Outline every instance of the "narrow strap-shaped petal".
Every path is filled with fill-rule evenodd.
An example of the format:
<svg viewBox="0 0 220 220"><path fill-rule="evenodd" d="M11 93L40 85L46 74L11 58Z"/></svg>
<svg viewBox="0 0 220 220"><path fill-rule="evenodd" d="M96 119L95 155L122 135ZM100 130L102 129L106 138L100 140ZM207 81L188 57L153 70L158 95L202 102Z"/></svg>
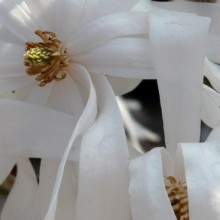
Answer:
<svg viewBox="0 0 220 220"><path fill-rule="evenodd" d="M38 26L32 18L29 9L25 7L25 2L15 3L15 2L11 0L5 1L6 0L1 0L0 3L0 16L1 24L21 40L25 43L27 41L31 39L35 39L34 32L36 30L40 28Z"/></svg>
<svg viewBox="0 0 220 220"><path fill-rule="evenodd" d="M29 77L26 75L20 75L22 76L8 77L4 77L0 78L0 95L3 95L9 92L11 92L21 88L32 83L33 82L33 78Z"/></svg>
<svg viewBox="0 0 220 220"><path fill-rule="evenodd" d="M72 39L67 43L67 47L72 50L71 56L94 48L117 37L130 36L134 35L147 34L148 32L148 25L147 21L148 15L146 12L125 12L123 13L113 14L99 19L79 28L78 32L72 36Z"/></svg>
<svg viewBox="0 0 220 220"><path fill-rule="evenodd" d="M218 123L218 125L214 128L213 129L209 135L206 140L206 142L215 142L220 143L220 123Z"/></svg>
<svg viewBox="0 0 220 220"><path fill-rule="evenodd" d="M74 170L75 162L70 161L72 162L67 162L64 172L62 183L60 188L59 197L58 203L56 211L56 220L69 220L73 219L74 214L75 210L75 200L77 191L77 187L76 176L74 172ZM58 166L59 166L60 160L48 159L42 159L41 163L39 189L39 201L40 215L42 218L45 214L48 208L51 196L53 189L54 182L56 178Z"/></svg>
<svg viewBox="0 0 220 220"><path fill-rule="evenodd" d="M211 22L209 34L208 38L209 38L208 42L207 55L213 62L217 62L218 63L220 59L220 12L219 14L220 8L220 3L219 1L214 4L215 3L198 2L183 0L175 0L177 1L161 2L155 2L154 0L153 4L157 5L159 7L166 9L179 11L192 13L211 18Z"/></svg>
<svg viewBox="0 0 220 220"><path fill-rule="evenodd" d="M220 121L220 113L219 109L220 105L220 94L218 93L214 90L206 86L203 86L203 100L202 104L201 115L203 122L212 128L214 128Z"/></svg>
<svg viewBox="0 0 220 220"><path fill-rule="evenodd" d="M157 76L162 110L166 143L168 149L174 156L176 149L177 143L182 142L195 142L199 141L200 133L200 112L202 100L202 93L203 71L205 56L205 49L210 19L194 15L174 12L164 11L162 10L152 14L150 18L150 36L153 46L155 65Z"/></svg>
<svg viewBox="0 0 220 220"><path fill-rule="evenodd" d="M85 108L80 117L72 134L66 147L62 158L59 166L57 175L53 190L53 194L52 194L50 203L48 211L44 219L45 220L53 220L55 217L57 202L59 191L63 176L65 165L68 158L69 154L76 139L78 137L90 127L94 121L97 113L96 93L90 77L87 71L82 67L78 65L74 65L78 70L76 73L80 79L80 81L86 90L89 95Z"/></svg>
<svg viewBox="0 0 220 220"><path fill-rule="evenodd" d="M130 210L128 190L129 179L128 170L128 153L126 141L122 123L114 94L108 82L104 76L99 76L93 75L92 79L96 90L99 113L93 126L84 134L81 147L79 165L78 190L76 208L76 220L92 219L99 220L127 220L131 218L130 214Z"/></svg>
<svg viewBox="0 0 220 220"><path fill-rule="evenodd" d="M74 117L79 118L83 110L85 105L85 101L83 95L85 94L79 85L77 80L73 78L68 74L65 79L60 82L54 82L53 85L51 92L46 105L47 107L58 110L59 111L73 115ZM69 73L70 71L72 76L77 74L77 68L71 67L70 66ZM85 98L86 100L87 96L87 94Z"/></svg>
<svg viewBox="0 0 220 220"><path fill-rule="evenodd" d="M118 77L114 77L109 76L105 77L107 78L115 94L118 96L122 95L131 91L136 88L141 81L140 79L130 79Z"/></svg>
<svg viewBox="0 0 220 220"><path fill-rule="evenodd" d="M54 85L51 83L44 87L39 87L39 84L38 86L36 82L33 86L33 87L29 93L26 101L30 103L36 104L38 105L45 106L47 102L52 89L52 85Z"/></svg>
<svg viewBox="0 0 220 220"><path fill-rule="evenodd" d="M14 34L12 33L5 27L1 24L0 25L0 40L1 42L10 43L14 43L18 45L24 45L24 42L20 39Z"/></svg>
<svg viewBox="0 0 220 220"><path fill-rule="evenodd" d="M220 146L218 142L218 144L209 142L209 143L184 144L180 144L178 151L179 156L183 158L184 162L186 180L188 193L189 209L190 219L195 220L193 219L205 220L210 219L214 220L218 220L220 215L220 208L219 210L220 202L219 192L220 178Z"/></svg>
<svg viewBox="0 0 220 220"><path fill-rule="evenodd" d="M170 203L167 193L165 189L164 180L164 176L168 176L173 175L172 170L172 163L168 153L164 149L156 148L142 156L135 159L130 162L130 172L131 180L129 188L130 189L132 213L132 220L141 220L146 219L153 220L157 220L161 219L166 220L176 220L175 215Z"/></svg>
<svg viewBox="0 0 220 220"><path fill-rule="evenodd" d="M25 71L25 67L23 63L24 61L23 55L24 53L24 46L13 44L15 43L6 43L0 42L0 49L1 47L0 54L0 81L1 79L1 78L8 77L24 76L26 75Z"/></svg>
<svg viewBox="0 0 220 220"><path fill-rule="evenodd" d="M118 38L120 39L115 39L99 47L76 56L75 60L84 66L90 71L97 74L112 76L128 78L141 79L155 79L157 74L154 74L152 52L150 42L148 39L134 38Z"/></svg>
<svg viewBox="0 0 220 220"><path fill-rule="evenodd" d="M38 220L40 219L37 212L37 198L38 186L35 173L31 164L28 159L26 159L20 158L22 159L18 159L17 168L17 174L15 182L13 187L8 197L5 205L3 209L1 219L4 220L28 220L32 219L34 220Z"/></svg>
<svg viewBox="0 0 220 220"><path fill-rule="evenodd" d="M83 21L83 23L100 18L100 17L105 16L109 14L121 12L128 11L139 1L137 0L119 0L121 1L115 0L111 0L111 2L107 0L98 0L91 11L87 18L86 17Z"/></svg>
<svg viewBox="0 0 220 220"><path fill-rule="evenodd" d="M53 2L55 10L53 14L53 15L56 31L56 33L58 33L60 38L64 43L68 40L75 36L75 32L79 27L79 23L83 12L85 1L83 0L57 0Z"/></svg>
<svg viewBox="0 0 220 220"><path fill-rule="evenodd" d="M213 87L213 88L219 92L220 92L220 65L218 64L216 64L212 62L207 58L206 59L205 64L205 68L204 72L205 76L206 76ZM220 59L219 60L220 62Z"/></svg>
<svg viewBox="0 0 220 220"><path fill-rule="evenodd" d="M0 100L0 120L3 126L0 129L0 153L15 157L21 156L22 157L56 158L60 158L63 153L65 145L67 143L76 124L76 118L58 111L52 110L47 109L36 105L29 104L17 101L7 100Z"/></svg>

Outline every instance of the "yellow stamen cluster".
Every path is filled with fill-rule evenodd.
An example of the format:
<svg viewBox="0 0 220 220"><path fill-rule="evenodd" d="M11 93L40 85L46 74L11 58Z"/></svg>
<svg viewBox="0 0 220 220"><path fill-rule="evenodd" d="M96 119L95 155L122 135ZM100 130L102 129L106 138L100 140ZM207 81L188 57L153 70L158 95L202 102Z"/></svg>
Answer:
<svg viewBox="0 0 220 220"><path fill-rule="evenodd" d="M166 190L170 201L176 216L177 220L189 220L189 212L188 203L187 186L185 182L177 182L177 181L174 177L170 176L164 178Z"/></svg>
<svg viewBox="0 0 220 220"><path fill-rule="evenodd" d="M51 56L51 52L48 51L43 48L36 47L34 48L29 49L31 50L26 50L28 51L24 54L24 58L29 62L36 66L42 66L48 63L49 63L52 58Z"/></svg>
<svg viewBox="0 0 220 220"><path fill-rule="evenodd" d="M58 39L54 33L47 31L43 31L37 30L35 33L41 38L43 42L26 42L26 52L24 55L24 64L27 68L26 73L29 75L37 75L36 80L39 81L39 86L44 86L54 80L59 81L65 78L67 74L67 70L69 65L69 60L67 50L66 48L63 48L62 42Z"/></svg>

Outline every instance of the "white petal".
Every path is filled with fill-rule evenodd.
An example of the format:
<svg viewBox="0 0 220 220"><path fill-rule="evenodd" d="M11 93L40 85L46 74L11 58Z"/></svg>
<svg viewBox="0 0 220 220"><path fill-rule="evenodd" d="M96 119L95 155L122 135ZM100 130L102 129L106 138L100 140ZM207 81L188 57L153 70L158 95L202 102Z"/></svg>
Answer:
<svg viewBox="0 0 220 220"><path fill-rule="evenodd" d="M11 92L23 87L24 86L29 84L33 82L33 78L29 76L25 75L26 76L9 77L4 77L0 78L0 93L1 95L5 94L9 92Z"/></svg>
<svg viewBox="0 0 220 220"><path fill-rule="evenodd" d="M54 219L56 209L59 190L62 181L65 165L68 158L73 144L75 144L75 140L87 130L93 123L95 119L97 112L96 94L90 77L89 76L88 72L82 67L78 65L73 66L79 70L75 73L78 75L78 78L83 86L87 91L88 95L89 94L88 98L87 103L82 114L79 119L73 132L66 147L62 158L59 167L56 179L54 186L49 208L45 218L43 219L46 220L50 220Z"/></svg>
<svg viewBox="0 0 220 220"><path fill-rule="evenodd" d="M5 205L3 209L1 219L4 220L29 220L31 219L36 220L40 218L37 214L37 206L36 202L37 200L37 196L38 186L35 174L32 166L28 159L19 159L18 163L17 164L17 170L18 168L16 180L12 189L8 197Z"/></svg>
<svg viewBox="0 0 220 220"><path fill-rule="evenodd" d="M119 96L120 95L122 95L131 91L136 88L141 81L142 80L136 79L130 79L115 77L108 76L107 78L115 94Z"/></svg>
<svg viewBox="0 0 220 220"><path fill-rule="evenodd" d="M211 19L211 23L209 33L209 38L207 54L210 59L214 62L220 62L220 15L219 10L220 12L220 6L219 2L214 4L212 3L198 2L186 1L178 0L180 1L175 0L177 1L163 2L153 2L153 4L157 5L157 6L171 10L178 10L178 11L194 13L203 16L210 17Z"/></svg>
<svg viewBox="0 0 220 220"><path fill-rule="evenodd" d="M86 67L90 71L94 73L102 74L112 76L116 76L120 77L142 79L146 78L148 79L153 77L155 78L154 74L152 74L153 70L152 49L151 51L150 41L146 39L134 38L118 38L120 39L115 39L108 43L102 46L86 52L76 56L74 59L79 63ZM120 69L114 74L114 67L117 70L118 67ZM113 72L108 71L108 68L113 69ZM106 68L108 72L102 72ZM133 71L126 71L130 68Z"/></svg>
<svg viewBox="0 0 220 220"><path fill-rule="evenodd" d="M60 158L76 124L76 119L71 116L54 110L50 110L39 106L25 103L17 101L7 100L0 100L0 120L3 125L0 129L0 153L15 157L21 156L26 157L49 158Z"/></svg>
<svg viewBox="0 0 220 220"><path fill-rule="evenodd" d="M38 27L42 30L54 31L55 24L53 15L55 14L54 11L54 0L46 0L48 1L40 0L36 1L30 0L26 0L19 4L26 8L26 13L37 23ZM63 14L60 10L60 13L57 13L56 16L60 18L61 18ZM15 0L19 2L21 0Z"/></svg>
<svg viewBox="0 0 220 220"><path fill-rule="evenodd" d="M207 77L211 84L214 88L216 90L219 92L220 92L220 65L214 63L208 60L210 59L206 58L205 66L205 70L204 73L206 77Z"/></svg>
<svg viewBox="0 0 220 220"><path fill-rule="evenodd" d="M57 220L66 219L73 219L74 213L74 208L76 193L77 191L76 178L74 174L73 167L74 166L73 162L67 162L65 169L60 191L59 194L58 204L56 212L56 218ZM58 167L60 162L60 160L43 159L41 162L40 179L39 188L40 214L42 218L45 214L49 205L50 199L52 192L53 187L57 172Z"/></svg>
<svg viewBox="0 0 220 220"><path fill-rule="evenodd" d="M48 100L48 98L51 92L52 86L53 84L51 83L43 87L41 87L35 83L33 86L33 88L29 92L28 96L26 100L27 102L40 105L45 106Z"/></svg>
<svg viewBox="0 0 220 220"><path fill-rule="evenodd" d="M17 161L17 158L15 157L6 157L8 156L4 155L4 152L1 152L0 159L0 168L1 166L0 175L0 184L4 183L3 182L10 173L12 169Z"/></svg>
<svg viewBox="0 0 220 220"><path fill-rule="evenodd" d="M84 7L84 3L85 4L83 0L79 1L80 0L58 0L54 1L54 6L55 10L53 14L54 20L54 22L56 26L56 32L62 41L65 42L74 36L75 36L75 32L79 25L80 20L82 15L82 11Z"/></svg>
<svg viewBox="0 0 220 220"><path fill-rule="evenodd" d="M0 25L0 40L1 42L12 43L20 45L24 45L24 42L18 38L15 34L11 33L8 29L1 24Z"/></svg>
<svg viewBox="0 0 220 220"><path fill-rule="evenodd" d="M103 75L115 77L127 78L136 79L156 79L156 76L155 71L153 68L149 67L133 66L117 65L109 65L105 64L103 65L100 64L96 65L86 65L87 68L91 73Z"/></svg>
<svg viewBox="0 0 220 220"><path fill-rule="evenodd" d="M10 43L6 43L0 42L0 48L1 46L0 55L0 81L2 77L8 77L25 76L28 78L29 78L25 72L24 60L23 56L24 52L24 46L22 46Z"/></svg>
<svg viewBox="0 0 220 220"><path fill-rule="evenodd" d="M157 75L161 101L166 143L168 149L174 156L176 149L177 143L182 142L195 142L199 141L200 133L200 111L202 102L201 97L202 92L203 70L205 55L205 49L208 30L210 19L201 17L195 15L165 11L161 11L153 14L150 18L150 36L152 41L154 53L155 67Z"/></svg>
<svg viewBox="0 0 220 220"><path fill-rule="evenodd" d="M79 26L81 26L83 22L84 20L85 22L85 20L91 12L96 4L99 0L80 0L84 3L84 7L82 12L80 24Z"/></svg>
<svg viewBox="0 0 220 220"><path fill-rule="evenodd" d="M94 20L103 16L109 15L109 14L121 12L128 11L139 1L137 0L119 0L121 1L115 0L110 0L112 1L104 0L100 0L96 2L93 9L90 13L88 17L84 20L84 22L88 22L89 21Z"/></svg>
<svg viewBox="0 0 220 220"><path fill-rule="evenodd" d="M151 10L151 1L147 0L139 0L137 4L132 8L132 11L146 11L144 12Z"/></svg>
<svg viewBox="0 0 220 220"><path fill-rule="evenodd" d="M62 183L60 189L58 200L58 203L56 211L56 219L58 220L62 220L67 219L65 220L73 219L73 217L75 213L75 202L77 194L77 181L76 177L74 173L74 162L67 162L64 172Z"/></svg>
<svg viewBox="0 0 220 220"><path fill-rule="evenodd" d="M111 15L101 18L86 25L79 29L77 33L73 35L69 43L67 43L67 47L71 49L71 55L75 55L79 53L84 52L88 50L96 47L112 39L119 37L126 36L143 34L147 34L148 30L147 19L149 15L145 12L128 12L126 13L120 13Z"/></svg>
<svg viewBox="0 0 220 220"><path fill-rule="evenodd" d="M80 118L79 117L82 112L85 105L85 101L82 96L82 90L79 85L78 85L76 80L72 79L68 74L65 79L60 82L54 82L49 99L48 98L47 106L54 109L70 114L74 115L76 118ZM74 67L69 70L73 75L78 71Z"/></svg>
<svg viewBox="0 0 220 220"><path fill-rule="evenodd" d="M196 144L181 144L179 148L179 154L181 154L184 160L185 174L187 183L187 187L189 202L190 219L208 220L206 219L218 220L220 215L220 208L219 210L220 202L220 148L219 144L211 143L198 143Z"/></svg>
<svg viewBox="0 0 220 220"><path fill-rule="evenodd" d="M0 3L0 16L1 24L17 37L24 42L28 41L29 40L34 39L34 31L39 29L38 25L35 22L31 17L31 13L24 6L22 3L18 4L17 2L17 5L14 1L10 0L4 1L6 0L1 0Z"/></svg>
<svg viewBox="0 0 220 220"><path fill-rule="evenodd" d="M171 160L167 152L162 148L155 148L143 156L135 159L130 162L130 170L131 180L129 189L130 189L132 213L132 220L141 220L146 219L153 220L153 219L157 220L161 219L166 220L176 220L176 218L170 203L167 193L165 189L164 180L163 181L164 176L168 176L172 175L172 165Z"/></svg>
<svg viewBox="0 0 220 220"><path fill-rule="evenodd" d="M51 196L53 190L53 186L56 178L58 166L59 166L60 160L49 159L47 158L43 158L41 161L40 167L39 180L39 210L41 217L42 220L43 218L47 212L47 208L48 209Z"/></svg>
<svg viewBox="0 0 220 220"><path fill-rule="evenodd" d="M93 81L96 89L99 113L94 124L91 129L84 134L80 153L79 168L79 177L76 210L76 220L82 220L87 218L101 220L101 219L110 220L114 219L121 220L126 220L131 219L130 214L130 210L128 190L129 179L128 172L128 154L126 140L121 119L114 95L105 77L103 76L97 76L93 75Z"/></svg>
<svg viewBox="0 0 220 220"><path fill-rule="evenodd" d="M214 128L213 129L206 140L206 142L216 142L220 143L220 124L219 124Z"/></svg>
<svg viewBox="0 0 220 220"><path fill-rule="evenodd" d="M202 119L204 122L205 123L212 128L214 128L220 121L220 113L219 109L220 105L220 94L215 91L212 89L206 86L204 86L203 89L203 99L201 115Z"/></svg>

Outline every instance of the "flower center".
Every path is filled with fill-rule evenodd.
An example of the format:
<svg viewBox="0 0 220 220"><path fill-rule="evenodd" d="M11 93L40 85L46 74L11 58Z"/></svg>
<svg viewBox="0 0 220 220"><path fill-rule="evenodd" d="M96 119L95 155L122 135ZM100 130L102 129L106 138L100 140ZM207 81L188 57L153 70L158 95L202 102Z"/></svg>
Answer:
<svg viewBox="0 0 220 220"><path fill-rule="evenodd" d="M58 39L54 33L47 31L42 31L38 30L34 32L41 38L43 42L26 42L26 52L24 55L24 65L27 67L26 72L29 75L36 75L36 80L39 81L39 86L43 87L54 80L59 81L66 77L69 64L69 60L68 56L67 49L62 47L62 42Z"/></svg>
<svg viewBox="0 0 220 220"><path fill-rule="evenodd" d="M177 181L174 177L170 176L169 176L164 178L165 183L165 187L171 204L175 213L177 220L189 220L188 197L187 192L187 186L185 182L177 182Z"/></svg>

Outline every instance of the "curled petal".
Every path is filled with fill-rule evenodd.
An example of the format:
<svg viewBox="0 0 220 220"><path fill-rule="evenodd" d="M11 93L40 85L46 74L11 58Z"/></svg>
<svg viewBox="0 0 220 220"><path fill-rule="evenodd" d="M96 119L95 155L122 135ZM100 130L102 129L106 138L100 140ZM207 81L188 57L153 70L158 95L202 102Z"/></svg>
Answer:
<svg viewBox="0 0 220 220"><path fill-rule="evenodd" d="M218 64L216 64L212 62L207 58L206 59L205 64L205 68L204 72L205 76L206 76L213 87L216 91L220 92L220 65Z"/></svg>
<svg viewBox="0 0 220 220"><path fill-rule="evenodd" d="M84 26L82 26L67 44L67 48L71 48L72 52L71 54L74 55L87 51L103 44L115 38L135 35L148 34L148 26L146 22L149 15L145 12L124 12L107 16L94 21Z"/></svg>
<svg viewBox="0 0 220 220"><path fill-rule="evenodd" d="M154 73L152 56L152 52L151 48L150 41L146 39L134 38L118 38L120 39L115 39L108 43L102 46L86 52L76 56L76 60L88 69L90 72L98 74L118 77L140 79L155 79L156 75Z"/></svg>
<svg viewBox="0 0 220 220"><path fill-rule="evenodd" d="M202 119L204 122L205 123L212 128L214 128L220 121L220 114L219 110L220 104L220 94L218 93L214 90L206 86L204 86L203 89L203 99L201 115Z"/></svg>
<svg viewBox="0 0 220 220"><path fill-rule="evenodd" d="M164 176L168 176L173 175L172 170L172 161L169 155L165 149L159 148L155 148L145 155L132 160L130 163L130 170L131 180L129 188L131 197L132 217L133 220L153 219L176 220L174 212L172 208L165 189L164 180Z"/></svg>
<svg viewBox="0 0 220 220"><path fill-rule="evenodd" d="M92 219L101 219L110 220L114 219L127 220L131 218L130 214L130 210L128 190L129 179L128 170L128 151L122 123L114 94L108 82L104 76L100 76L92 75L93 82L96 89L99 113L93 126L84 134L81 147L79 164L78 191L76 205L76 220L88 219L88 215Z"/></svg>
<svg viewBox="0 0 220 220"><path fill-rule="evenodd" d="M76 64L75 68L79 68L77 74L83 87L86 89L89 95L88 98L87 103L81 115L76 124L76 126L74 130L64 151L64 153L61 159L53 190L48 211L44 219L47 220L51 220L55 218L55 215L58 197L59 191L63 176L66 163L73 145L74 143L75 145L75 140L87 130L94 122L97 112L97 108L96 95L94 87L90 77L87 71L82 67L78 65L78 67Z"/></svg>
<svg viewBox="0 0 220 220"><path fill-rule="evenodd" d="M189 203L190 219L199 219L204 220L211 219L215 220L219 219L220 212L219 208L220 204L220 172L219 174L220 166L220 145L215 143L209 143L184 144L180 144L178 151L179 158L182 157L183 159L188 192ZM180 169L175 172L180 172ZM177 162L178 164L178 157Z"/></svg>

